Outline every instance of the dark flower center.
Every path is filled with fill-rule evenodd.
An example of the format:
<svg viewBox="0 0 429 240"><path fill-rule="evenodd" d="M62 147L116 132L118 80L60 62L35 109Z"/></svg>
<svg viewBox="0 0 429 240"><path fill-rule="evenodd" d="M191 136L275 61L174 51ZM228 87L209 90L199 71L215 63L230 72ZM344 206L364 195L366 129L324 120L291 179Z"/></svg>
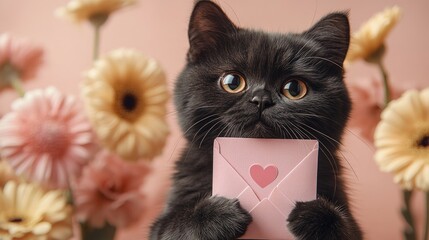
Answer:
<svg viewBox="0 0 429 240"><path fill-rule="evenodd" d="M139 89L134 86L119 86L115 94L114 110L119 118L126 121L132 123L139 119L144 111L144 97L139 95Z"/></svg>
<svg viewBox="0 0 429 240"><path fill-rule="evenodd" d="M420 147L424 147L423 148L429 147L429 136L423 136L418 143L419 148Z"/></svg>
<svg viewBox="0 0 429 240"><path fill-rule="evenodd" d="M133 94L131 93L125 93L122 99L122 105L124 109L128 112L131 112L135 110L137 106L138 102L138 98Z"/></svg>
<svg viewBox="0 0 429 240"><path fill-rule="evenodd" d="M11 223L19 223L23 222L23 218L17 217L11 217L13 218L9 218L8 221Z"/></svg>

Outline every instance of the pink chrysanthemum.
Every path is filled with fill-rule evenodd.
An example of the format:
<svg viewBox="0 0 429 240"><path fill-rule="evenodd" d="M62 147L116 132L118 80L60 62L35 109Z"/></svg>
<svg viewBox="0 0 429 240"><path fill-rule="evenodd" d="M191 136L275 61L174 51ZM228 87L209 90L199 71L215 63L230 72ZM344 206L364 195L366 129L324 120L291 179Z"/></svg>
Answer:
<svg viewBox="0 0 429 240"><path fill-rule="evenodd" d="M382 111L384 102L384 95L381 81L375 78L362 78L351 81L347 84L353 104L354 103L349 123L349 127L356 129L360 135L370 142L373 142L374 129L380 120L380 115ZM396 99L402 94L402 90L392 87L390 90L392 99Z"/></svg>
<svg viewBox="0 0 429 240"><path fill-rule="evenodd" d="M74 190L75 201L77 212L77 218L81 221L85 221L94 227L101 227L107 222L112 225L118 227L124 227L134 223L139 220L143 210L143 196L141 189L143 181L149 170L145 165L138 165L125 162L115 155L103 151L98 154L95 160L90 163L83 171L82 176L79 180Z"/></svg>
<svg viewBox="0 0 429 240"><path fill-rule="evenodd" d="M7 160L17 173L39 182L49 187L67 187L71 177L77 175L83 166L92 155L93 145L93 136L90 125L85 118L74 97L64 95L54 88L50 87L44 90L36 90L28 92L25 97L14 101L12 105L12 111L4 116L0 121L0 152L3 158Z"/></svg>
<svg viewBox="0 0 429 240"><path fill-rule="evenodd" d="M38 69L42 62L43 52L42 48L36 46L25 40L15 38L10 35L6 33L1 35L0 36L0 88L10 86L10 79L7 78L18 77L23 80L29 79L34 77Z"/></svg>

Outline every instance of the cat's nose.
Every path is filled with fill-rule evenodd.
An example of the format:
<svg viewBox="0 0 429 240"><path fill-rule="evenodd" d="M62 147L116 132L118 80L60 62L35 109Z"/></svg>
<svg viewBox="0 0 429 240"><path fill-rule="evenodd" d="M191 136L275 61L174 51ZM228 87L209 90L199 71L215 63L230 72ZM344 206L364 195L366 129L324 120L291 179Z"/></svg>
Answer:
<svg viewBox="0 0 429 240"><path fill-rule="evenodd" d="M257 89L259 90L255 90L252 95L252 100L251 98L250 102L256 104L258 107L261 114L263 110L270 107L274 105L271 95L271 94L268 90L262 89Z"/></svg>

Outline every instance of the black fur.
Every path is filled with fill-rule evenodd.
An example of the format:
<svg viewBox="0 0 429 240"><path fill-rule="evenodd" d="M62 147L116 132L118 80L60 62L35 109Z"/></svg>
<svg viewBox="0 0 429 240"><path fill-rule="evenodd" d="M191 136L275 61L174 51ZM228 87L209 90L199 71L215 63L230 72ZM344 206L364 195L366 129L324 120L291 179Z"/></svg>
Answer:
<svg viewBox="0 0 429 240"><path fill-rule="evenodd" d="M173 185L165 210L151 228L150 240L185 239L230 240L243 235L252 217L241 208L238 201L217 197L211 197L213 140L219 136L237 137L318 139L320 143L318 181L318 199L310 202L298 203L284 224L299 239L362 239L362 234L350 211L342 177L342 168L337 153L351 106L348 94L343 81L343 63L349 44L349 26L347 14L341 13L329 14L317 23L309 30L300 34L290 34L270 33L239 28L234 25L217 5L209 1L198 1L190 18L189 33L190 47L187 58L187 64L178 79L175 89L175 101L181 126L188 145L177 162ZM235 94L227 93L220 87L219 79L222 74L229 71L240 72L246 79L248 88L244 92ZM307 95L299 100L291 100L282 95L281 91L286 81L296 79L304 81L309 89ZM258 91L264 91L272 102L262 110L251 100Z"/></svg>

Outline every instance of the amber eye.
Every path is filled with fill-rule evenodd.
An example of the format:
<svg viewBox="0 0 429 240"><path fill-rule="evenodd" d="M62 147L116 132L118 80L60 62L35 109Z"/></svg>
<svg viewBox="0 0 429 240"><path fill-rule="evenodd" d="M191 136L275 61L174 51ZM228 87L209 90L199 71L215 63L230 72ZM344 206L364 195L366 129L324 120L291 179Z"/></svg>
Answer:
<svg viewBox="0 0 429 240"><path fill-rule="evenodd" d="M237 73L224 73L220 78L220 84L221 86L226 92L231 93L239 93L245 90L246 86L246 82L244 78L241 74Z"/></svg>
<svg viewBox="0 0 429 240"><path fill-rule="evenodd" d="M282 92L284 96L292 100L296 100L301 99L307 94L308 90L306 85L303 81L297 80L289 80L284 86Z"/></svg>

